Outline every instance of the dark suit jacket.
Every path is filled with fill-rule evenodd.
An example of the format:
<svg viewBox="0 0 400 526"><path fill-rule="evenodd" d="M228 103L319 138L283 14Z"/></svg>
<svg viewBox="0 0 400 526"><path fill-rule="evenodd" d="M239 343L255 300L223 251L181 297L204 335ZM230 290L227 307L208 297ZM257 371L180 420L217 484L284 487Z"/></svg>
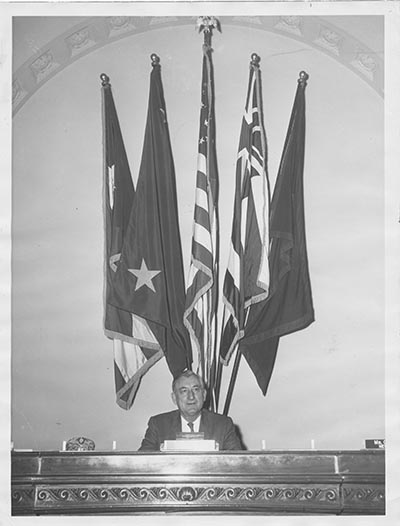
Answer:
<svg viewBox="0 0 400 526"><path fill-rule="evenodd" d="M241 443L237 435L232 418L202 409L199 431L204 433L204 439L212 439L219 443L219 450L242 450ZM161 444L166 440L176 440L177 433L181 433L181 420L179 410L168 412L153 416L149 419L148 426L140 447L138 451L160 451Z"/></svg>

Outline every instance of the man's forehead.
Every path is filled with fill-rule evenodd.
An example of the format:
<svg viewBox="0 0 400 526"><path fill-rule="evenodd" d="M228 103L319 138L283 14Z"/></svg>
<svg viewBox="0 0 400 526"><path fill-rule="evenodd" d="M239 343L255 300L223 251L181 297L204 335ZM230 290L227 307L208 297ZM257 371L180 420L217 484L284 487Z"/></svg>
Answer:
<svg viewBox="0 0 400 526"><path fill-rule="evenodd" d="M190 376L186 377L182 377L178 379L176 386L179 390L180 389L184 387L192 387L197 386L201 387L201 381L195 376Z"/></svg>

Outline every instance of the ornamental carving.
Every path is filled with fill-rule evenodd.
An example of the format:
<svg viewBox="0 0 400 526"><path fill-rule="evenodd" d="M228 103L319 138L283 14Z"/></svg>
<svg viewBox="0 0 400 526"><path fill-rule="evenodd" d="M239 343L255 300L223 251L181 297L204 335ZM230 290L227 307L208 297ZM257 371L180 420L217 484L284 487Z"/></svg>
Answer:
<svg viewBox="0 0 400 526"><path fill-rule="evenodd" d="M377 68L377 64L376 59L372 55L365 52L359 52L356 57L354 61L352 61L352 65L359 71L367 77L368 79L372 81Z"/></svg>
<svg viewBox="0 0 400 526"><path fill-rule="evenodd" d="M71 51L71 55L73 56L80 53L85 50L95 45L95 41L90 36L89 28L85 27L77 31L66 38L66 42Z"/></svg>
<svg viewBox="0 0 400 526"><path fill-rule="evenodd" d="M27 93L22 87L19 81L15 80L12 84L12 104L15 105L17 104L25 97Z"/></svg>
<svg viewBox="0 0 400 526"><path fill-rule="evenodd" d="M60 71L85 53L107 44L118 38L126 37L137 32L148 31L162 27L173 27L177 25L193 22L198 17L183 17L169 16L149 17L145 16L127 17L122 16L108 17L92 17L85 27L75 26L75 30L66 39L64 35L59 35L42 49L42 54L36 59L22 65L13 74L13 83L18 79L25 79L33 74L37 84L25 83L23 93L18 88L18 83L13 88L13 113L17 112L23 105L37 90L42 81L48 80L54 70ZM304 18L300 16L283 16L279 17L255 16L235 16L226 18L227 22L232 21L240 25L251 25L267 31L280 31L292 36L297 39L301 38L309 45L325 50L368 83L382 96L383 92L383 60L350 35L341 34L340 28L336 32L333 23L328 27L322 27L318 17L311 16L307 17L307 32L303 32L302 26ZM341 47L354 50L348 54L340 54ZM32 46L32 53L38 50ZM56 56L51 55L53 49ZM319 35L315 40L314 35Z"/></svg>
<svg viewBox="0 0 400 526"><path fill-rule="evenodd" d="M110 31L110 36L113 36L125 33L132 30L136 28L132 22L132 18L127 16L116 16L107 18Z"/></svg>
<svg viewBox="0 0 400 526"><path fill-rule="evenodd" d="M20 507L18 508L27 507L32 507L34 500L34 489L31 487L27 488L19 488L12 491L11 496L12 507Z"/></svg>
<svg viewBox="0 0 400 526"><path fill-rule="evenodd" d="M191 487L183 487L178 490L177 495L178 500L183 501L193 501L198 499L198 493L195 488Z"/></svg>
<svg viewBox="0 0 400 526"><path fill-rule="evenodd" d="M278 22L275 26L275 28L281 30L300 36L302 36L301 25L301 20L299 16L281 16Z"/></svg>
<svg viewBox="0 0 400 526"><path fill-rule="evenodd" d="M319 45L330 51L338 56L340 53L340 46L342 42L343 38L342 36L333 30L328 27L321 27L319 37L314 41Z"/></svg>
<svg viewBox="0 0 400 526"><path fill-rule="evenodd" d="M359 501L357 502L363 503L384 502L385 498L384 488L359 487L354 488L344 488L344 496L346 500Z"/></svg>
<svg viewBox="0 0 400 526"><path fill-rule="evenodd" d="M238 486L206 486L149 486L139 487L135 486L91 487L65 487L39 488L37 495L38 504L40 507L57 503L73 504L84 503L132 505L137 504L172 504L189 502L213 504L239 502L264 506L276 503L294 504L299 503L319 504L324 503L328 505L338 501L338 491L335 487L325 488L321 487L281 486L250 486L246 487Z"/></svg>
<svg viewBox="0 0 400 526"><path fill-rule="evenodd" d="M374 57L366 53L361 52L357 57L357 59L361 66L365 69L369 71L373 71L376 69L377 65Z"/></svg>
<svg viewBox="0 0 400 526"><path fill-rule="evenodd" d="M50 50L48 50L35 60L30 66L33 73L38 83L39 82L49 75L51 72L59 67L59 64L55 61L53 56Z"/></svg>

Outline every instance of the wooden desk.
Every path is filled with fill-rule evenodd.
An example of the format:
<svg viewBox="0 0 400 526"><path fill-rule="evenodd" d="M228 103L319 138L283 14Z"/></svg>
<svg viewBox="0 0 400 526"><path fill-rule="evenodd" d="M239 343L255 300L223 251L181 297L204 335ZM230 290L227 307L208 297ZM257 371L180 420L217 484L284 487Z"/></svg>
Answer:
<svg viewBox="0 0 400 526"><path fill-rule="evenodd" d="M288 451L189 453L73 452L12 452L12 515L71 514L197 513L236 514L385 514L385 459L383 450L337 451Z"/></svg>

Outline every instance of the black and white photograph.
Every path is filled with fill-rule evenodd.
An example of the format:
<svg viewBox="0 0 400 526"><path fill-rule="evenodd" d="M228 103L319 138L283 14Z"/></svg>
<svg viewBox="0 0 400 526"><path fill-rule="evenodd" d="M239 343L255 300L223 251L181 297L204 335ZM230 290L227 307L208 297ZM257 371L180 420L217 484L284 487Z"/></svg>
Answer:
<svg viewBox="0 0 400 526"><path fill-rule="evenodd" d="M8 370L2 407L5 471L1 505L6 524L38 518L120 520L210 524L226 520L234 524L313 517L328 523L340 514L366 525L399 520L398 465L399 400L398 231L400 216L398 185L399 103L396 98L397 48L400 42L399 2L331 2L107 2L2 4L1 68L4 143L9 152L1 162L3 274L2 295L5 300L3 370Z"/></svg>

